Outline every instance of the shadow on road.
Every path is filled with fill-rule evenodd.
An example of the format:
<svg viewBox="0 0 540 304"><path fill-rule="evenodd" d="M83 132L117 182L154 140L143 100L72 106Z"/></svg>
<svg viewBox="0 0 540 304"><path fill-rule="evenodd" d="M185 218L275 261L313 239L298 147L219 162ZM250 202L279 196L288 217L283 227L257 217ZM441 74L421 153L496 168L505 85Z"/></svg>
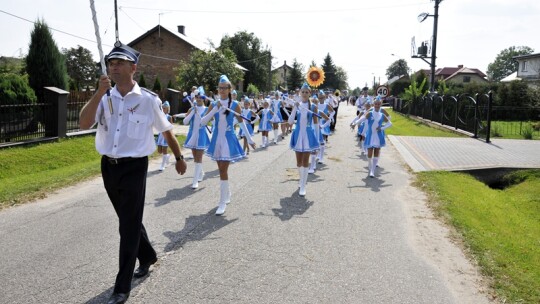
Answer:
<svg viewBox="0 0 540 304"><path fill-rule="evenodd" d="M181 188L173 188L167 191L166 195L160 198L156 198L154 205L155 207L159 207L167 204L175 200L182 200L190 196L204 188L204 181L199 183L199 187L196 191L191 188L191 179L190 177L188 184ZM215 177L219 175L219 171L217 169L206 173L205 174L204 180Z"/></svg>
<svg viewBox="0 0 540 304"><path fill-rule="evenodd" d="M195 216L190 216L186 219L184 227L178 231L167 231L162 234L171 241L165 246L164 251L168 252L176 250L189 241L200 241L206 238L214 232L238 220L237 218L229 220L224 216L215 216L216 207L208 213Z"/></svg>
<svg viewBox="0 0 540 304"><path fill-rule="evenodd" d="M295 216L303 215L314 203L313 201L308 201L305 197L301 197L298 195L298 191L295 191L291 197L287 197L280 199L280 204L281 208L273 208L272 210L275 216L279 217L281 221L286 221L291 219Z"/></svg>

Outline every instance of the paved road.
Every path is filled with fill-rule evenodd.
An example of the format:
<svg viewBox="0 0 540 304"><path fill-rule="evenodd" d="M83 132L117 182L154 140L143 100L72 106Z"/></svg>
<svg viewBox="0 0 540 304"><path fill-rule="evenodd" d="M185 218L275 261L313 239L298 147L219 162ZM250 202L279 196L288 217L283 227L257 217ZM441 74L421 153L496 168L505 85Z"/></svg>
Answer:
<svg viewBox="0 0 540 304"><path fill-rule="evenodd" d="M154 266L150 276L134 282L130 303L476 303L488 302L479 294L473 301L460 287L450 284L442 267L418 250L412 240L420 238L408 224L413 221L426 226L428 216L420 218L408 211L410 199L417 203L423 199L409 186L410 176L396 151L391 145L383 151L377 178L367 178L367 162L359 155L353 134L346 125L354 113L354 106L341 109L336 134L331 137L326 162L315 174L310 175L305 199L298 196L298 175L296 170L294 152L288 149L288 138L266 149L251 153L248 159L232 165L229 174L231 181L232 201L223 217L213 216L217 204L219 184L216 163L204 158L206 177L197 191L190 190L192 161L185 176L177 176L170 167L163 173L157 172L158 162L152 163L149 174L144 223L159 255L159 262ZM3 276L0 285L0 303L103 303L111 293L117 266L118 238L116 217L103 188L100 178L65 189L37 202L5 210L0 213L0 272ZM434 251L430 254L440 258L446 255ZM465 280L458 276L460 283L470 289Z"/></svg>
<svg viewBox="0 0 540 304"><path fill-rule="evenodd" d="M434 170L443 170L452 171L497 168L540 168L540 140L492 139L491 143L470 138L450 138L428 137L400 136L389 136L390 141L395 146L411 168L416 172Z"/></svg>

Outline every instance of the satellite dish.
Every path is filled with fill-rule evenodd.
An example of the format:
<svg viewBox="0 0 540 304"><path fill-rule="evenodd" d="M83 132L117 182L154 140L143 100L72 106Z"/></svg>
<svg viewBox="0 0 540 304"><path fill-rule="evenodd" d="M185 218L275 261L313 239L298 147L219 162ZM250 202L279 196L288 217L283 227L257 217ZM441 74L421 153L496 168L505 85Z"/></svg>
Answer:
<svg viewBox="0 0 540 304"><path fill-rule="evenodd" d="M424 21L429 15L428 13L421 13L417 18L420 23Z"/></svg>

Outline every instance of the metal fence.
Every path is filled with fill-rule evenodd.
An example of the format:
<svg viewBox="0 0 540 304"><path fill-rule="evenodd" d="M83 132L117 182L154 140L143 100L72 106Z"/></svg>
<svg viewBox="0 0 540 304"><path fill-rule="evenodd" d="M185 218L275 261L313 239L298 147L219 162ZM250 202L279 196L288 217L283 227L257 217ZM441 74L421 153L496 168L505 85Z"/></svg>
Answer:
<svg viewBox="0 0 540 304"><path fill-rule="evenodd" d="M50 112L51 108L49 104L45 103L38 103L34 104L2 105L0 105L0 144L22 141L45 137L45 117L50 117Z"/></svg>
<svg viewBox="0 0 540 304"><path fill-rule="evenodd" d="M46 87L42 100L35 104L4 105L0 104L0 148L39 141L44 141L64 137L71 135L85 134L89 131L84 131L79 128L79 114L81 109L91 97L94 92L88 91L76 91L68 92L52 87ZM171 115L187 111L189 105L180 102L181 92L171 89L167 89L166 94L166 98L171 104Z"/></svg>
<svg viewBox="0 0 540 304"><path fill-rule="evenodd" d="M525 136L525 132L532 132L533 138L540 136L540 108L528 107L501 107L493 106L493 97L491 92L486 94L447 96L425 96L416 100L406 101L398 99L393 105L394 110L405 114L412 115L446 126L451 127L456 130L462 130L471 133L474 138L481 138L489 142L492 136L512 137L515 138L521 135Z"/></svg>

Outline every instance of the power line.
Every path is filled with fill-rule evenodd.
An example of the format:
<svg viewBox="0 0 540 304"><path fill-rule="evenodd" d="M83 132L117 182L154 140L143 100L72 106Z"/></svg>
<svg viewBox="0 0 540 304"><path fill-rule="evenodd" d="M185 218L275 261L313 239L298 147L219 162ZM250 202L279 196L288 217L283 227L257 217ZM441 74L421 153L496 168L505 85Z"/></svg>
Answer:
<svg viewBox="0 0 540 304"><path fill-rule="evenodd" d="M216 14L294 14L317 13L325 13L348 12L352 12L372 10L405 7L412 6L416 6L420 4L425 4L425 2L418 2L420 3L408 4L396 5L378 6L359 8L355 8L323 9L301 10L287 10L265 11L233 11L221 10L217 11L209 10L194 10L162 8L133 7L131 6L122 6L121 8L140 10L167 11L174 12Z"/></svg>
<svg viewBox="0 0 540 304"><path fill-rule="evenodd" d="M96 41L86 38L79 36L60 30L53 28L48 26L48 28L54 31L65 34L66 35L78 38L89 42L96 43L98 43ZM27 19L10 13L2 10L0 10L0 12L4 13L13 17L29 22L33 24L37 24L37 22L33 21ZM106 46L111 46L109 45L108 45Z"/></svg>

